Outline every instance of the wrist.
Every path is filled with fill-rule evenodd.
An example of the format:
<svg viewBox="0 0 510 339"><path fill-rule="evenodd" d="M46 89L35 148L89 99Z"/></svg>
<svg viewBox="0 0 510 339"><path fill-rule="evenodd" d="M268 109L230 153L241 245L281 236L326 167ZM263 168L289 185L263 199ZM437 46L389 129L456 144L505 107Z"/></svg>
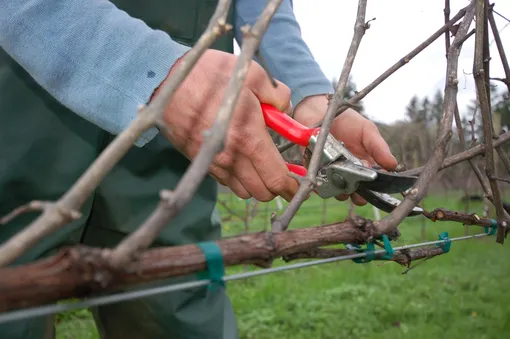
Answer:
<svg viewBox="0 0 510 339"><path fill-rule="evenodd" d="M309 96L302 100L295 108L292 113L292 117L297 121L307 126L310 126L321 120L324 116L327 110L328 106L328 94L321 94L319 95L315 95Z"/></svg>
<svg viewBox="0 0 510 339"><path fill-rule="evenodd" d="M174 71L178 64L180 64L180 63L184 57L189 51L186 51L182 56L178 58L175 62L170 68L167 75L163 80L154 90L152 94L149 99L148 103L150 103L154 98L160 91L161 88L166 82Z"/></svg>

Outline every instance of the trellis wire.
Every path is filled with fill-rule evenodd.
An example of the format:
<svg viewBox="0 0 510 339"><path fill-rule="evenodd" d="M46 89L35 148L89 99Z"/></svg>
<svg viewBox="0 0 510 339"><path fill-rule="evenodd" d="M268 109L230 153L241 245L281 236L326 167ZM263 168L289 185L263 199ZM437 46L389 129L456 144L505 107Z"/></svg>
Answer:
<svg viewBox="0 0 510 339"><path fill-rule="evenodd" d="M509 19L505 16L497 12L496 10L492 9L493 12L505 20L510 23L510 19Z"/></svg>
<svg viewBox="0 0 510 339"><path fill-rule="evenodd" d="M207 279L202 280L187 282L152 288L138 291L123 292L106 296L96 297L86 300L74 303L42 306L13 311L0 314L0 324L7 322L55 314L72 310L108 304L156 295L164 293L178 291L208 285L211 281ZM359 253L357 254L347 255L293 264L260 270L229 275L224 277L222 281L232 281L294 269L365 257L368 253ZM452 242L488 236L488 232L472 235L419 243L397 247L393 248L396 251L422 247L444 243L448 241ZM373 252L373 254L384 254L387 250L381 249Z"/></svg>

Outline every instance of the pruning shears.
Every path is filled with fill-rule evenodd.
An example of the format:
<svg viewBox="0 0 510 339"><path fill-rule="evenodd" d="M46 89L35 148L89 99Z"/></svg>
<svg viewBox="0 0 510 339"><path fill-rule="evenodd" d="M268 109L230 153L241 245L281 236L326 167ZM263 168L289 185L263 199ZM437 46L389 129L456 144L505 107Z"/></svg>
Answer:
<svg viewBox="0 0 510 339"><path fill-rule="evenodd" d="M413 186L418 177L400 175L394 172L387 172L367 167L345 147L343 142L339 141L329 133L322 154L320 166L317 175L317 186L314 192L322 198L326 199L344 194L351 194L356 193L365 199L369 203L383 211L389 213L402 202L389 194L405 192ZM301 124L283 112L268 104L261 104L266 126L293 143L305 147L304 161L306 166L287 163L287 168L296 175L306 176L308 164L321 128L309 128ZM422 214L424 210L416 205L408 215L412 216Z"/></svg>

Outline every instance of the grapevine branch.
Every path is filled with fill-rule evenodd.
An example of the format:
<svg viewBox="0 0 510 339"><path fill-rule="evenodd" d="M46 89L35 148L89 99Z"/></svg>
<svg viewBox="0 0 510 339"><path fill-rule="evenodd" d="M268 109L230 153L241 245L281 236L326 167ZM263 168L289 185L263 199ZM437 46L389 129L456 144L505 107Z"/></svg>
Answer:
<svg viewBox="0 0 510 339"><path fill-rule="evenodd" d="M505 79L501 79L507 86L509 92L510 94L510 68L502 42L496 23L494 19L493 10L494 4L489 6L488 16L487 14L488 18L490 24L493 35L501 60L505 74Z"/></svg>
<svg viewBox="0 0 510 339"><path fill-rule="evenodd" d="M484 227L492 227L492 220L484 218L479 217L476 213L469 214L465 213L461 213L454 211L450 211L446 209L442 208L438 208L434 210L429 212L425 211L423 215L430 220L434 222L439 221L450 221L459 222L465 225L472 225Z"/></svg>
<svg viewBox="0 0 510 339"><path fill-rule="evenodd" d="M365 21L366 0L359 0L354 36L337 85L324 116L314 127L321 127L318 140L310 163L307 177L302 180L298 193L281 216L272 218L272 231L248 234L217 240L226 266L253 264L264 267L270 266L275 259L282 258L287 261L308 258L328 258L335 255L353 253L347 250L320 247L347 243L362 244L372 241L377 244L380 235L398 231L397 227L415 205L419 203L432 179L439 170L480 155L486 156L486 179L477 167L472 166L482 182L487 179L486 192L498 194L493 166L494 147L500 153L501 145L510 139L510 131L495 138L490 122L490 108L487 88L488 76L487 43L488 21L496 37L497 31L491 21L492 11L483 0L473 0L450 20L449 1L445 0L445 25L405 56L348 101L343 101L345 88L359 45L368 25ZM447 53L447 68L443 114L434 153L425 166L402 172L406 174L420 175L418 181L395 210L381 221L374 222L358 217L331 224L285 231L305 198L314 189L320 154L333 120L347 108L354 105L444 33ZM0 311L16 309L52 302L71 297L83 297L155 280L192 274L206 269L205 256L195 244L147 249L159 232L189 201L207 173L207 168L216 154L221 151L225 137L249 64L258 51L260 41L281 1L270 0L254 26L242 28L245 37L241 52L213 126L205 135L205 141L199 153L174 191L162 190L160 203L144 224L112 250L79 246L64 248L56 255L27 264L13 267L0 267ZM55 202L35 201L14 211L0 221L4 223L27 211L43 211L38 218L0 247L0 266L8 265L39 240L71 221L80 217L80 208L104 177L143 133L153 126L163 127L161 121L163 109L201 56L219 36L231 28L225 21L231 1L220 0L206 30L192 49L183 57L154 100L140 109L137 119L116 138L69 190L65 195ZM474 34L476 41L474 72L477 83L477 91L484 122L484 145L473 147L446 159L446 149L452 134L453 117L457 118L457 78L458 58L463 43ZM439 208L429 212L425 211L424 216L433 221L450 221L481 227L492 226L492 220ZM391 260L408 267L413 260L430 257L444 253L440 247L426 249L398 251ZM508 215L501 211L498 215L499 226L503 226ZM468 32L476 12L476 29ZM510 171L508 157L501 156L503 162ZM282 152L292 144L288 143L279 147ZM493 200L496 206L502 202L496 195ZM450 44L449 33L454 33L455 40ZM508 65L505 55L500 51L501 59Z"/></svg>
<svg viewBox="0 0 510 339"><path fill-rule="evenodd" d="M220 1L206 30L197 43L183 58L181 63L177 65L174 73L160 89L160 94L146 107L141 110L139 116L130 127L116 138L62 198L54 204L46 204L53 207L44 209L42 215L20 232L0 246L0 266L8 264L33 245L40 239L58 229L69 221L69 215L79 215L78 209L112 167L127 151L132 144L150 125L146 119L152 115L158 117L178 86L184 79L203 52L214 42L218 35L231 28L225 23L226 14L229 6L229 1ZM406 56L379 77L365 89L358 93L359 100L366 95L380 83L425 48L463 16L465 12L465 7L448 23Z"/></svg>
<svg viewBox="0 0 510 339"><path fill-rule="evenodd" d="M494 145L496 146L495 147L499 157L504 165L509 175L510 175L510 159L503 149L499 146Z"/></svg>
<svg viewBox="0 0 510 339"><path fill-rule="evenodd" d="M239 220L243 220L246 218L235 211L230 207L228 205L226 202L219 199L218 202L218 204L222 206L228 213L228 214L233 216L239 219Z"/></svg>
<svg viewBox="0 0 510 339"><path fill-rule="evenodd" d="M505 74L505 79L501 79L507 86L510 95L510 68L508 60L504 49L502 43L500 35L495 21L493 12L494 4L489 6L488 16L488 20L490 24L493 36L496 43ZM508 156L500 146L496 146L496 150L501 160L510 175L510 161Z"/></svg>
<svg viewBox="0 0 510 339"><path fill-rule="evenodd" d="M498 220L502 226L498 228L497 237L497 242L503 244L505 239L507 222L501 199L501 194L499 189L497 180L494 179L495 171L493 140L494 130L492 124L488 75L489 75L488 64L489 60L488 41L487 32L488 34L487 19L487 0L477 0L476 5L476 24L475 51L473 69L473 73L475 80L477 95L479 100L483 126L484 143L486 146L486 152L485 156L486 164L485 169L486 175L489 181L492 193L491 200L495 207Z"/></svg>
<svg viewBox="0 0 510 339"><path fill-rule="evenodd" d="M319 168L320 162L322 159L322 154L335 114L338 110L343 102L344 93L355 58L359 46L368 26L365 19L367 0L360 0L358 5L357 16L354 28L355 31L351 43L335 92L329 101L327 110L316 142L311 157L306 178L300 182L299 188L296 194L292 199L284 213L272 222L272 230L276 232L286 231L290 222L295 215L306 198L313 190L317 184L315 176Z"/></svg>
<svg viewBox="0 0 510 339"><path fill-rule="evenodd" d="M450 6L450 2L449 0L445 0L444 13L444 21L446 25L450 20L450 12L451 14ZM446 52L445 57L448 57L448 51L450 47L450 33L449 31L445 31L444 35L445 37L445 50Z"/></svg>
<svg viewBox="0 0 510 339"><path fill-rule="evenodd" d="M449 157L445 159L443 163L440 168L441 170L460 163L472 158L480 155L484 155L486 147L482 144L473 147L465 151ZM494 140L493 147L498 147L509 141L510 141L510 132L505 132L495 139ZM403 175L418 175L422 173L424 169L424 166L420 166L412 169L400 172Z"/></svg>
<svg viewBox="0 0 510 339"><path fill-rule="evenodd" d="M210 130L205 133L204 141L197 156L178 184L175 190L168 199L162 199L157 208L139 228L122 241L112 253L110 259L113 265L120 267L126 265L139 250L147 248L170 221L193 197L199 185L207 175L208 169L214 158L223 149L226 134L252 59L258 48L271 19L278 8L282 0L270 0L257 21L251 29L246 25L243 30L244 38L240 54L233 71L233 75L229 81L223 101L219 109L216 120Z"/></svg>
<svg viewBox="0 0 510 339"><path fill-rule="evenodd" d="M425 248L421 248L409 250L402 250L395 252L393 256L390 260L408 268L410 267L412 262L421 259L431 258L445 253L442 247L429 247ZM314 248L307 251L300 252L284 256L282 259L287 262L299 259L312 259L316 258L323 259L355 254L357 252L343 249L334 249Z"/></svg>
<svg viewBox="0 0 510 339"><path fill-rule="evenodd" d="M157 248L140 251L137 261L128 263L122 270L112 266L108 258L110 250L79 246L61 249L56 255L21 266L0 268L0 312L44 304L72 297L86 297L106 292L118 291L123 288L166 278L189 275L206 270L206 262L202 250L194 244ZM295 229L284 232L259 232L217 240L226 266L249 264L268 267L275 258L282 258L287 261L299 259L323 258L356 253L351 251L341 250L317 249L317 247L344 243L361 244L374 232L373 221L358 217L341 222L306 228ZM435 249L427 249L396 252L392 260L402 265L409 266L411 261L439 254ZM471 215L451 214L449 220L464 223L471 219ZM490 220L482 218L472 225L484 226L490 224Z"/></svg>
<svg viewBox="0 0 510 339"><path fill-rule="evenodd" d="M481 171L474 162L472 158L467 160L470 166L482 187L486 195L490 201L493 201L492 192L489 186L488 181L483 175ZM454 113L456 128L457 126L457 131L460 143L464 149L467 146L463 130L461 121L460 114L457 103L455 103ZM446 47L450 46L450 37L446 35L446 42L447 40ZM446 0L446 3L449 7L449 0ZM473 33L477 30L475 29L470 32Z"/></svg>
<svg viewBox="0 0 510 339"><path fill-rule="evenodd" d="M42 214L21 231L13 236L0 246L0 267L10 263L44 237L54 232L69 222L69 216L79 216L79 210L101 181L127 152L138 138L152 126L158 125L165 108L172 98L176 90L184 80L200 57L214 42L219 36L233 28L226 21L230 6L231 0L220 0L207 28L190 51L182 58L180 64L176 65L175 71L161 87L160 92L148 105L141 108L137 117L128 128L121 132L106 148L68 191L55 203L45 202Z"/></svg>
<svg viewBox="0 0 510 339"><path fill-rule="evenodd" d="M444 33L448 34L454 24L464 16L466 12L467 7L461 9L449 22L444 25L414 49L395 63L367 86L339 107L336 113L336 117L351 106L355 105L359 101L361 100L385 80L398 70L407 64L417 55L436 40L439 37ZM290 148L294 143L288 142L279 146L278 149L281 153ZM313 127L319 127L322 125L324 118L312 126Z"/></svg>
<svg viewBox="0 0 510 339"><path fill-rule="evenodd" d="M465 16L460 24L452 44L448 51L446 85L443 112L443 116L438 133L438 137L434 153L428 161L414 186L399 205L387 216L380 220L376 226L381 234L389 232L397 226L422 199L430 182L439 169L446 156L446 148L452 135L451 127L453 120L453 116L456 105L456 99L458 87L457 71L458 63L458 59L462 44L473 19L475 10L474 1L471 2L467 9Z"/></svg>

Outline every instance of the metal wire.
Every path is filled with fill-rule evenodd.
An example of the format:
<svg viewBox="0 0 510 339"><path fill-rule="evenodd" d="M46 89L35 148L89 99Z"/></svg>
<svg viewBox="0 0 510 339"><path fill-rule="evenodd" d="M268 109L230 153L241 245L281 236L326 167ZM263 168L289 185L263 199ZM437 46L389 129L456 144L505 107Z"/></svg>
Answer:
<svg viewBox="0 0 510 339"><path fill-rule="evenodd" d="M86 300L74 303L64 304L56 304L45 306L41 306L8 312L0 314L0 324L2 323L36 317L44 316L72 310L114 303L177 291L208 285L211 280L199 280L146 289L145 290L124 292L107 296L96 297ZM359 258L367 256L367 253L355 254L304 262L266 269L229 275L223 278L224 281L230 281L248 278L294 269ZM433 241L395 247L394 251L423 247L445 243L449 240L452 242L488 236L490 234L484 233L472 235ZM384 254L386 251L383 249L372 252L374 254Z"/></svg>
<svg viewBox="0 0 510 339"><path fill-rule="evenodd" d="M505 20L510 23L510 19L509 19L496 11L493 9L492 10L493 12Z"/></svg>

